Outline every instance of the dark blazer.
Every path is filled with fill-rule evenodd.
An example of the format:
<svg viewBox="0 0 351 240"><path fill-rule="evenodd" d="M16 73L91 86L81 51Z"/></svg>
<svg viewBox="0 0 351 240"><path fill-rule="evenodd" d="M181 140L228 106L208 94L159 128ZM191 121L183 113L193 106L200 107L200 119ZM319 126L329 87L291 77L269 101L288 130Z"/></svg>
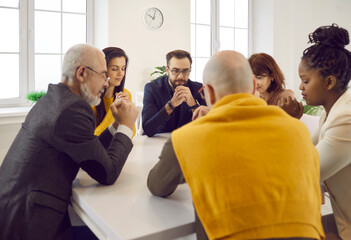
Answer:
<svg viewBox="0 0 351 240"><path fill-rule="evenodd" d="M0 240L11 239L11 240L36 239L72 239L72 231L67 211L67 207L70 201L72 189L72 182L75 178L80 167L86 171L89 175L101 184L114 184L132 148L132 141L125 135L119 132L113 136L107 130L98 137L94 136L95 120L93 112L89 104L80 97L72 93L63 83L55 85L50 84L46 95L40 99L28 114L24 123L5 157L0 169Z"/></svg>
<svg viewBox="0 0 351 240"><path fill-rule="evenodd" d="M145 85L144 92L142 116L142 125L144 133L145 134L150 137L158 133L171 132L176 129L188 123L192 120L192 112L188 105L184 102L176 108L169 116L164 107L169 100L173 97L173 92L168 82L168 76L163 76ZM189 80L185 86L189 88L191 92L194 99L198 101L200 105L205 105L206 107L206 102L203 96L203 91L199 94L198 91L203 85L200 83Z"/></svg>

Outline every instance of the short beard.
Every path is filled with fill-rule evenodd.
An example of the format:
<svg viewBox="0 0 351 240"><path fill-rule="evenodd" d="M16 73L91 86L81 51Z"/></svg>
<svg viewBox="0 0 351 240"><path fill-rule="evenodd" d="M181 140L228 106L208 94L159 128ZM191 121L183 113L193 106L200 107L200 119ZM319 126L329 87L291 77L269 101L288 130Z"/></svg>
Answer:
<svg viewBox="0 0 351 240"><path fill-rule="evenodd" d="M186 83L180 85L176 85L174 81L174 80L169 79L169 83L172 85L173 89L176 89L177 86L186 86Z"/></svg>
<svg viewBox="0 0 351 240"><path fill-rule="evenodd" d="M82 98L86 101L88 102L88 104L95 106L99 105L101 101L101 98L97 96L94 96L91 92L86 83L82 83L80 86L80 90Z"/></svg>

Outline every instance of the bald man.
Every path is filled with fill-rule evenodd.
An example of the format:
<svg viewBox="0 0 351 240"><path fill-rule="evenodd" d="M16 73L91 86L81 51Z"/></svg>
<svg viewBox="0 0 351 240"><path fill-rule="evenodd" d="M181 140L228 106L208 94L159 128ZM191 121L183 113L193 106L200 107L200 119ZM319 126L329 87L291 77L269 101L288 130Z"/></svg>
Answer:
<svg viewBox="0 0 351 240"><path fill-rule="evenodd" d="M149 173L148 187L152 194L162 197L166 197L173 193L178 185L187 182L190 188L195 209L196 234L198 239L319 239L324 237L320 216L319 159L307 128L299 121L291 117L277 106L267 106L265 101L252 95L254 86L251 70L248 61L240 54L234 51L224 51L216 54L210 59L205 67L203 76L205 87L206 102L210 109L206 115L174 131L164 146L159 161Z"/></svg>

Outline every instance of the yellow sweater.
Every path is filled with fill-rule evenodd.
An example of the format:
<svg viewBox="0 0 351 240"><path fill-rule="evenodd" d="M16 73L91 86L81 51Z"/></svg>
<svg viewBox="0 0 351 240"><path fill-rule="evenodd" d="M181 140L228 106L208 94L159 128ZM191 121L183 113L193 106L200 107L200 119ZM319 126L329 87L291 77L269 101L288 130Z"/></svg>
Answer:
<svg viewBox="0 0 351 240"><path fill-rule="evenodd" d="M110 105L111 105L113 101L113 97L109 98L105 98L105 96L103 99L106 112L106 114L103 120L95 129L95 130L94 134L98 136L99 135L109 126L114 122L114 119L112 113L110 109ZM124 89L124 93L125 92L129 95L130 99L130 101L132 101L132 97L130 92L126 89ZM97 120L97 114L95 106L92 106L93 112L94 110L95 117ZM134 125L133 132L133 138L137 130L136 129Z"/></svg>
<svg viewBox="0 0 351 240"><path fill-rule="evenodd" d="M209 238L214 239L249 239L303 237L320 239L324 237L320 214L321 196L319 182L319 159L317 151L313 145L307 128L298 120L291 117L278 107L274 106L269 106L261 99L257 98L250 94L234 94L225 97L215 104L207 115L176 130L172 134L172 141L175 152L185 178L190 188L195 208Z"/></svg>

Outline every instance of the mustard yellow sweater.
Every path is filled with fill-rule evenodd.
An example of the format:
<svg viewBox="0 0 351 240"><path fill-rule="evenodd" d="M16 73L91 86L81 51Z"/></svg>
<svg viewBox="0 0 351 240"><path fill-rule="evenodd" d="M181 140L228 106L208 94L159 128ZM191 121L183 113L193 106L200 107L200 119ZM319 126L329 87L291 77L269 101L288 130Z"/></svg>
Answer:
<svg viewBox="0 0 351 240"><path fill-rule="evenodd" d="M207 115L176 130L172 134L172 141L175 152L185 178L190 188L195 208L209 238L214 239L250 239L303 237L319 239L324 237L320 214L321 196L319 182L319 158L308 131L304 124L290 116L277 106L267 106L264 100L257 98L250 94L235 94L224 97L216 103Z"/></svg>
<svg viewBox="0 0 351 240"><path fill-rule="evenodd" d="M113 97L109 98L105 98L105 96L103 99L106 112L106 114L103 120L95 129L95 130L94 134L98 136L99 135L109 126L114 122L114 119L112 113L110 109L110 105L111 105L113 101ZM132 97L130 92L126 89L125 88L123 92L125 92L129 95L130 99L130 101L132 101ZM95 117L97 120L97 114L95 106L92 106L93 112L94 110ZM136 129L134 125L133 132L133 136L135 135L136 131Z"/></svg>

